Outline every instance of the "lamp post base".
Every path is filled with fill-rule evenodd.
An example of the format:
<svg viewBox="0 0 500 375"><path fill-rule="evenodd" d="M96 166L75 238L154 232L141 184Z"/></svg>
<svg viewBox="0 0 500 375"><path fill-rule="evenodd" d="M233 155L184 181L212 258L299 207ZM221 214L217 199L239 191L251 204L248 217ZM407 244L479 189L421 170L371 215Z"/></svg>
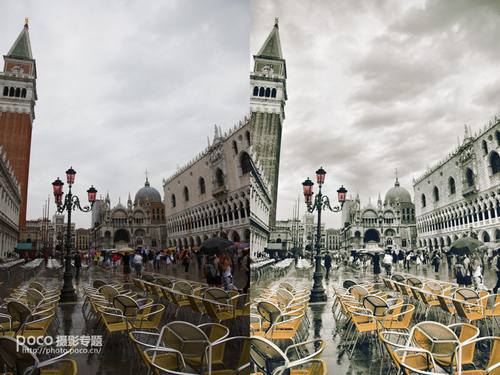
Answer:
<svg viewBox="0 0 500 375"><path fill-rule="evenodd" d="M323 274L321 271L321 256L316 254L316 269L313 277L314 283L311 293L310 298L310 302L327 302L327 296L324 289L322 279L323 281Z"/></svg>
<svg viewBox="0 0 500 375"><path fill-rule="evenodd" d="M73 286L73 275L71 271L71 258L70 254L65 256L66 262L66 269L63 277L64 281L63 287L61 291L60 301L61 303L68 302L77 302L77 296L75 290Z"/></svg>

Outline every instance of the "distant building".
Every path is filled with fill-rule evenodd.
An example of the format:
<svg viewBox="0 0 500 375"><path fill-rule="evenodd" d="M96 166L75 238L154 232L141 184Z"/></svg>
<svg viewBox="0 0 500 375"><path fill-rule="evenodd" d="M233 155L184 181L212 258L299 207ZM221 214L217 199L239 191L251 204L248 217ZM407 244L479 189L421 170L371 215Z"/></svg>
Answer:
<svg viewBox="0 0 500 375"><path fill-rule="evenodd" d="M36 64L32 54L27 22L12 47L4 57L4 68L0 75L0 145L6 154L16 178L20 184L22 201L18 215L18 225L20 229L25 227L26 221L30 157L33 122L35 118L34 106L37 99L36 82L37 75L36 70Z"/></svg>
<svg viewBox="0 0 500 375"><path fill-rule="evenodd" d="M150 185L147 176L144 185L136 194L133 203L130 194L126 206L122 205L120 198L117 205L112 208L109 194L103 199L97 200L94 204L92 216L93 224L90 234L90 250L117 249L124 247L139 248L165 248L166 244L165 215L165 206L159 191Z"/></svg>
<svg viewBox="0 0 500 375"><path fill-rule="evenodd" d="M259 254L263 254L268 242L269 236L269 220L270 206L272 202L270 194L270 186L266 179L262 174L258 166L253 165L253 158L251 158L252 166L250 178L251 183L251 200L250 204L251 208L250 216L251 236L250 245L251 257L254 258Z"/></svg>
<svg viewBox="0 0 500 375"><path fill-rule="evenodd" d="M441 248L449 245L458 238L475 233L482 242L494 242L500 239L500 121L495 116L495 120L486 125L474 135L466 125L463 142L440 162L414 181L413 185L415 196L418 238L418 246L430 249Z"/></svg>
<svg viewBox="0 0 500 375"><path fill-rule="evenodd" d="M345 226L341 229L340 238L342 243L341 248L345 250L368 248L373 246L383 248L409 250L415 247L416 241L416 231L415 208L410 193L405 188L401 187L397 178L393 188L388 190L383 202L379 193L376 207L369 201L366 206L361 207L359 193L355 199L346 200L342 213L342 219Z"/></svg>
<svg viewBox="0 0 500 375"><path fill-rule="evenodd" d="M15 251L19 236L19 222L20 208L22 201L20 184L17 180L13 169L7 157L6 153L2 152L2 148L0 145L0 233L0 258L5 258L7 253Z"/></svg>
<svg viewBox="0 0 500 375"><path fill-rule="evenodd" d="M80 228L76 230L76 250L82 251L86 251L90 250L90 229L86 229Z"/></svg>
<svg viewBox="0 0 500 375"><path fill-rule="evenodd" d="M246 116L244 120L223 135L220 129L216 125L213 142L194 159L172 176L163 181L163 186L165 198L165 211L167 235L167 246L180 249L198 246L205 240L223 232L227 234L229 241L250 243L250 176L251 172L250 147L250 123Z"/></svg>

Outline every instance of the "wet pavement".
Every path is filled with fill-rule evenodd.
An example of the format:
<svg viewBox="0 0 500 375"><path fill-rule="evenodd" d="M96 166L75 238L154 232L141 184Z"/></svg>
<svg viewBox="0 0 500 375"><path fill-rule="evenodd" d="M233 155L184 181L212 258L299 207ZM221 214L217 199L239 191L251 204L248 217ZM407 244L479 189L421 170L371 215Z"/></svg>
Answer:
<svg viewBox="0 0 500 375"><path fill-rule="evenodd" d="M364 282L374 282L374 277L370 269L357 269L342 265L336 270L330 269L330 279L323 283L328 297L327 302L309 303L307 313L311 323L307 331L302 327L302 336L303 340L322 339L326 340L326 347L321 357L326 363L329 374L365 375L384 374L389 373L389 362L386 354L384 362L378 351L373 350L374 346L368 344L368 339L357 345L351 360L348 354L341 344L344 343L337 332L337 326L332 314L333 296L333 285L342 285L343 281L349 279ZM286 275L275 275L272 269L263 274L258 280L253 280L251 296L253 300L266 288L286 281L298 288L306 286L312 290L314 267L308 269L298 268L293 265ZM393 273L408 274L453 283L452 268L442 264L436 279L433 266L424 265L419 270L414 266L409 270L400 270ZM496 284L496 275L492 269L486 269L484 284L490 289ZM376 284L374 287L386 291L384 284ZM278 345L283 348L290 344L285 342ZM382 268L381 278L385 276L385 272Z"/></svg>
<svg viewBox="0 0 500 375"><path fill-rule="evenodd" d="M73 283L78 299L76 303L58 303L57 314L61 323L57 329L57 334L51 330L55 323L53 321L49 331L53 337L66 338L73 336L77 339L88 339L101 334L97 332L97 326L94 320L86 321L83 316L82 309L84 297L83 285L91 284L95 279L101 279L107 282L117 282L124 285L124 289L136 290L133 283L124 284L122 273L90 265L89 269L81 271L80 280ZM93 348L105 351L100 359L98 353L73 353L71 359L76 361L79 375L115 375L138 374L142 363L134 347L132 351L124 343L123 336L112 334L105 348L99 345L99 340L95 341ZM36 281L48 288L57 285L62 290L64 266L57 273L42 266L35 276L25 275L20 269L13 272L11 276L1 275L0 280L5 282L0 289L0 295L3 299L11 294L16 287ZM195 263L190 266L188 278L184 273L184 267L180 265L170 265L168 270L164 264L160 270L144 270L143 273L150 273L156 276L166 276L178 279L184 279L206 287L207 285L202 277L202 271ZM246 274L237 268L234 275L234 285L240 288L244 287L246 280ZM75 349L87 349L84 345L78 344ZM132 268L131 279L135 276L135 272ZM163 320L162 326L170 321ZM235 327L230 326L232 334ZM193 319L191 323L198 323Z"/></svg>

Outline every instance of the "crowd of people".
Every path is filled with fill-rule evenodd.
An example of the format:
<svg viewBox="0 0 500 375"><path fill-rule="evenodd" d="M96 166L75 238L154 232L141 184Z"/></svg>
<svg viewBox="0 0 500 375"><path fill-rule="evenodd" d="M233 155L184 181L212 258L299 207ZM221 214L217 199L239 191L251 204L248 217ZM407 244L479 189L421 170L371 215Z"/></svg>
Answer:
<svg viewBox="0 0 500 375"><path fill-rule="evenodd" d="M430 251L415 250L409 251L387 249L383 251L353 251L349 253L337 253L339 257L333 258L337 263L342 263L346 266L358 269L364 269L373 271L375 281L380 281L380 276L382 273L382 268L385 272L385 277L390 277L393 272L411 272L412 269L417 270L423 267L432 267L437 279L440 266L444 264L452 270L453 277L455 278L458 285L473 288L479 291L488 289L484 284L484 267L490 267L495 271L497 276L496 285L492 288L492 292L496 294L500 286L500 250L488 250L482 257L476 254L472 255L466 253L457 255L437 249ZM325 266L328 270L327 263L331 263L332 256L328 255L329 260L325 255Z"/></svg>
<svg viewBox="0 0 500 375"><path fill-rule="evenodd" d="M92 265L101 269L108 269L112 272L122 272L125 284L131 282L130 276L134 269L136 277L141 277L144 271L151 272L170 274L173 267L180 267L184 269L185 279L189 278L189 270L192 264L196 263L197 267L203 270L202 275L209 286L223 287L226 291L237 290L247 293L250 283L250 263L249 248L228 250L215 254L206 256L199 251L194 252L188 248L181 251L175 250L154 250L140 249L130 252L111 251L89 252L77 252L74 256L74 263L76 270L76 278L78 279L81 263ZM237 267L242 270L246 275L246 285L240 290L234 283L234 272Z"/></svg>

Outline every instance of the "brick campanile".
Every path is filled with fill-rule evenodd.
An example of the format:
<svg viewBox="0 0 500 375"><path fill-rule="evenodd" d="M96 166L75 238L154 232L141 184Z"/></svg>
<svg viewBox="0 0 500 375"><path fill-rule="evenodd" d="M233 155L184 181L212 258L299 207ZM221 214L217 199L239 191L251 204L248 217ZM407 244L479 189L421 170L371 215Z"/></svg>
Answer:
<svg viewBox="0 0 500 375"><path fill-rule="evenodd" d="M27 21L8 54L4 56L4 68L0 75L0 146L7 155L7 159L12 167L16 178L20 182L22 200L19 217L19 229L24 228L26 224L29 170L32 132L32 127L35 116L34 109L37 98L36 87L36 65L32 54Z"/></svg>
<svg viewBox="0 0 500 375"><path fill-rule="evenodd" d="M282 131L283 120L286 118L284 109L287 98L286 87L286 64L283 58L279 35L278 20L276 19L274 27L256 56L254 54L254 69L250 76L251 94L250 98L251 119L250 117L252 154L255 157L255 161L270 184L272 202L270 206L269 223L269 228L275 227L276 213Z"/></svg>

